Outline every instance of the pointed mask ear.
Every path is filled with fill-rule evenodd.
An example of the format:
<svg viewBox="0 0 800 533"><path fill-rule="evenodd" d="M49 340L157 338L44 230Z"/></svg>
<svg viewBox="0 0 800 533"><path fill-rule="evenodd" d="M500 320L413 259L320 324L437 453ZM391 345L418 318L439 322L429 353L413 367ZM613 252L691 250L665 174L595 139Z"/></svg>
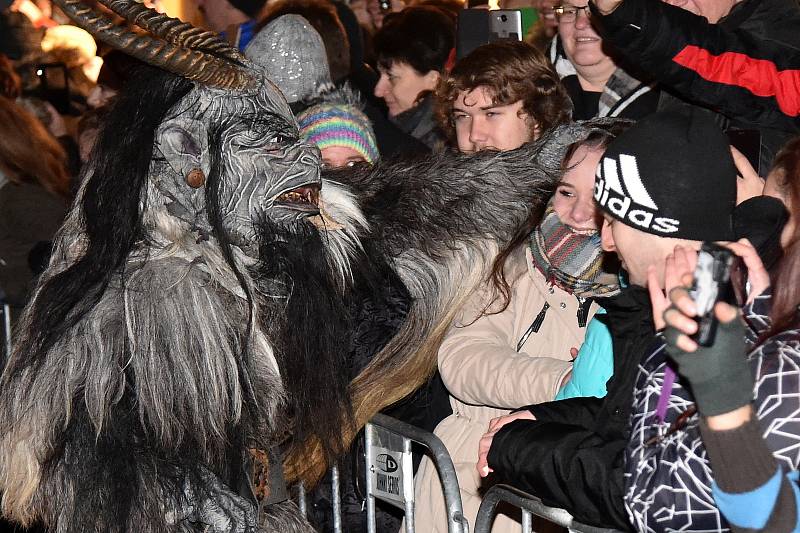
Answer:
<svg viewBox="0 0 800 533"><path fill-rule="evenodd" d="M156 146L165 159L167 164L177 175L181 177L186 186L196 189L203 186L210 171L210 160L208 146L208 133L204 123L194 119L180 117L163 122L157 131Z"/></svg>

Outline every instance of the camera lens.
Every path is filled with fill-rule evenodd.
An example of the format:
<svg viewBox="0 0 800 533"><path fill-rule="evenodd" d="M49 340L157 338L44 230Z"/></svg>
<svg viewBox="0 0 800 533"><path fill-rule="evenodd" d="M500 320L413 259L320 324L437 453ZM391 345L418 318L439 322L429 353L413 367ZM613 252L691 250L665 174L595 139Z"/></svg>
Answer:
<svg viewBox="0 0 800 533"><path fill-rule="evenodd" d="M507 15L504 14L500 16L500 20L503 22L507 22L508 18Z"/></svg>

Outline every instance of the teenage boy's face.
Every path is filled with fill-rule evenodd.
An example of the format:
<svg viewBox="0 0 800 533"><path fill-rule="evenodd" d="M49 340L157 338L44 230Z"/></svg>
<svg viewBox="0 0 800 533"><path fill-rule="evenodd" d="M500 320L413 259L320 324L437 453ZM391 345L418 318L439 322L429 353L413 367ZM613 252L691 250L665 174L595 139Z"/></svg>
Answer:
<svg viewBox="0 0 800 533"><path fill-rule="evenodd" d="M696 241L688 241L681 239L662 237L638 230L608 215L604 215L604 221L601 231L602 245L603 251L616 253L620 259L622 267L626 270L631 284L647 287L648 283L648 270L651 266L655 268L655 272L660 288L664 289L664 269L667 256L672 253L678 244L690 248L699 249L700 243Z"/></svg>
<svg viewBox="0 0 800 533"><path fill-rule="evenodd" d="M454 102L452 116L455 127L458 149L464 153L472 153L487 149L505 151L518 148L526 142L537 139L539 132L532 119L523 110L521 101L506 105L495 105L491 94L485 87L481 86L469 91L462 91Z"/></svg>

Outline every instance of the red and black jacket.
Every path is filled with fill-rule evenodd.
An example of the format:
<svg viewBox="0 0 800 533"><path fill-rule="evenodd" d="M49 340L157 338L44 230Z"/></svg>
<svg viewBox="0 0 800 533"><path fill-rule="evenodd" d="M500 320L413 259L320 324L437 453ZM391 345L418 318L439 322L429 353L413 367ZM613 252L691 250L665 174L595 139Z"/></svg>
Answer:
<svg viewBox="0 0 800 533"><path fill-rule="evenodd" d="M796 0L745 0L739 3L717 24L710 24L706 19L675 6L652 0L626 0L609 15L602 16L593 8L593 18L604 39L617 52L657 79L661 84L684 99L711 109L730 119L733 126L785 132L780 142L789 134L800 131L800 3Z"/></svg>

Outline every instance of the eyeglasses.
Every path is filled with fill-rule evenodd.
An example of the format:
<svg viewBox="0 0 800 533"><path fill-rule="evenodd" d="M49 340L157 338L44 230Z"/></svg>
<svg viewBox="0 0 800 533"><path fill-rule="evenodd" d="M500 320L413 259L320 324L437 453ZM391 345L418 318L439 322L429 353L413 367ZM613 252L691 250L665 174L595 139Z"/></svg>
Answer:
<svg viewBox="0 0 800 533"><path fill-rule="evenodd" d="M570 23L575 22L579 11L583 11L588 18L590 15L589 5L588 4L584 6L559 6L552 8L559 23Z"/></svg>

